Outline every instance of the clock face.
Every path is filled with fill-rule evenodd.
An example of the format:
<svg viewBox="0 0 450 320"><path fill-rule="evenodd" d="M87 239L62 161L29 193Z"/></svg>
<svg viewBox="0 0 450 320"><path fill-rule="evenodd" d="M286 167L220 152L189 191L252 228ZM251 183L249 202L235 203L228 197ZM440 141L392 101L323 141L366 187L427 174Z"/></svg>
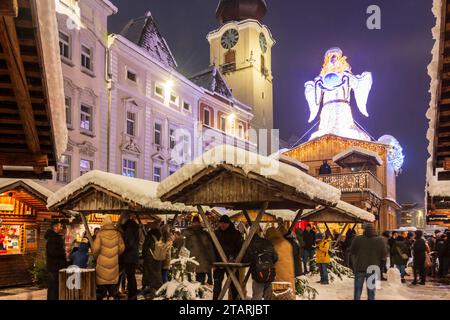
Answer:
<svg viewBox="0 0 450 320"><path fill-rule="evenodd" d="M262 32L259 37L259 40L261 48L264 54L267 50L267 40L264 34Z"/></svg>
<svg viewBox="0 0 450 320"><path fill-rule="evenodd" d="M238 31L234 29L229 29L231 30L227 30L223 35L221 39L221 43L222 47L226 49L230 49L234 47L237 43L239 39L239 35Z"/></svg>

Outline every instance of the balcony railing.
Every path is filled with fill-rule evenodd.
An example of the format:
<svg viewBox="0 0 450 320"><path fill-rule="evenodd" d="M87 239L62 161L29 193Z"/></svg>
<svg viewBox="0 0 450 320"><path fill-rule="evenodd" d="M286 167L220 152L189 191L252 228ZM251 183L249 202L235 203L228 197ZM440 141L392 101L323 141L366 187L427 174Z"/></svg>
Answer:
<svg viewBox="0 0 450 320"><path fill-rule="evenodd" d="M316 177L320 180L339 189L344 193L367 192L371 192L380 198L383 198L383 187L380 181L369 171L362 171L364 172L346 173L335 174L325 175L320 175Z"/></svg>

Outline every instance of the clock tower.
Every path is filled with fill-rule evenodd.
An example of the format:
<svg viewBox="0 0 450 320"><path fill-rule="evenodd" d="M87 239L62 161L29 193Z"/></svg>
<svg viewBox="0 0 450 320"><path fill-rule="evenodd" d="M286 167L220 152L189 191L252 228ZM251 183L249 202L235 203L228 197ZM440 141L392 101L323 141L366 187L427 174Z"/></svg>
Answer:
<svg viewBox="0 0 450 320"><path fill-rule="evenodd" d="M233 93L234 97L252 108L254 115L251 126L256 129L273 129L273 81L271 65L271 50L275 42L269 29L261 22L267 11L267 5L265 0L221 0L217 9L216 16L220 24L219 28L209 33L207 39L210 44L210 64L219 67Z"/></svg>

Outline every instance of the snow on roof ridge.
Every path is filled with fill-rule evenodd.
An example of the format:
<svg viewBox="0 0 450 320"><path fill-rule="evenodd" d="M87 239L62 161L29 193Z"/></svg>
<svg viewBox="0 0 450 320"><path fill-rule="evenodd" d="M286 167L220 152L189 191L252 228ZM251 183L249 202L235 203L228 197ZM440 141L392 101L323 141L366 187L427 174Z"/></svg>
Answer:
<svg viewBox="0 0 450 320"><path fill-rule="evenodd" d="M373 222L375 221L375 217L372 213L350 204L344 201L340 200L337 205L336 208L340 209L360 219L368 221Z"/></svg>
<svg viewBox="0 0 450 320"><path fill-rule="evenodd" d="M28 179L15 179L4 178L0 179L0 188L4 188L8 186L12 185L18 182L22 182L27 185L32 189L36 191L44 196L48 198L49 197L53 195L53 192L40 184L32 180Z"/></svg>
<svg viewBox="0 0 450 320"><path fill-rule="evenodd" d="M221 145L213 148L197 158L189 164L184 166L172 175L165 179L159 186L157 192L157 196L161 197L177 186L188 180L209 166L215 167L221 164L229 164L241 168L247 173L252 172L280 182L295 188L297 191L306 195L312 199L316 198L326 202L336 204L340 199L341 195L341 191L317 179L290 165L281 162L272 158L264 156L229 145Z"/></svg>
<svg viewBox="0 0 450 320"><path fill-rule="evenodd" d="M339 153L332 158L333 162L336 162L354 152L364 154L369 156L375 158L379 165L383 165L383 161L381 158L378 153L359 147L353 146Z"/></svg>
<svg viewBox="0 0 450 320"><path fill-rule="evenodd" d="M58 203L68 198L77 191L91 184L96 185L119 195L124 199L138 204L144 207L160 210L177 211L194 211L193 207L185 206L181 204L172 204L168 202L163 202L157 197L156 193L159 183L147 180L129 177L97 170L93 170L74 180L62 188L55 192L52 196L48 198L47 207L51 208Z"/></svg>

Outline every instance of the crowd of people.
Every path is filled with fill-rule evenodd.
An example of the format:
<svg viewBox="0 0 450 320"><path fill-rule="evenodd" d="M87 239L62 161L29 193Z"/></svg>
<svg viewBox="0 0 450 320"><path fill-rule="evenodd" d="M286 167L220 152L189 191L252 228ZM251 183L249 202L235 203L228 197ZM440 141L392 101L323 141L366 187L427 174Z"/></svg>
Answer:
<svg viewBox="0 0 450 320"><path fill-rule="evenodd" d="M425 284L427 275L435 277L444 277L448 274L450 261L450 233L436 233L426 239L420 230L414 233L384 232L379 238L372 223L365 225L363 235L357 236L354 229L349 229L344 236L332 235L328 230L324 235L309 223L304 229L298 228L293 232L289 232L280 220L277 227L270 227L264 232L258 229L242 261L249 265L252 281L252 299L257 300L270 300L272 296L272 281L287 283L295 290L295 278L318 270L321 285L329 285L329 266L333 254L340 255L345 265L352 269L355 276L354 299L360 299L364 283L378 268L381 280L385 280L384 275L389 267L397 267L404 283L408 261L413 260L414 279L413 284ZM48 278L48 300L58 300L58 271L70 265L84 268L95 267L98 299L112 298L118 300L125 291L129 300L137 299L139 293L143 293L149 300L155 298L157 290L169 280L170 264L171 258L183 247L190 251L190 255L196 259L199 264L191 270L197 281L212 288L214 301L219 298L226 273L225 269L213 266L215 262L222 262L221 257L204 227L199 216L194 216L189 227L180 232L176 230L169 224L162 225L158 220L145 226L139 225L134 214L123 214L115 225L109 216L105 217L101 227L94 230L92 248L86 235L72 251L67 260L62 232L64 227L57 221L46 234L47 245L46 249ZM236 261L244 242L244 233L239 230L227 215L223 215L218 222L215 234L229 262ZM231 284L228 298L232 300L238 299L238 292L235 286ZM138 268L142 273L142 289L138 290L136 275ZM368 287L368 299L375 299L375 290ZM236 279L240 277L239 271L236 271Z"/></svg>

